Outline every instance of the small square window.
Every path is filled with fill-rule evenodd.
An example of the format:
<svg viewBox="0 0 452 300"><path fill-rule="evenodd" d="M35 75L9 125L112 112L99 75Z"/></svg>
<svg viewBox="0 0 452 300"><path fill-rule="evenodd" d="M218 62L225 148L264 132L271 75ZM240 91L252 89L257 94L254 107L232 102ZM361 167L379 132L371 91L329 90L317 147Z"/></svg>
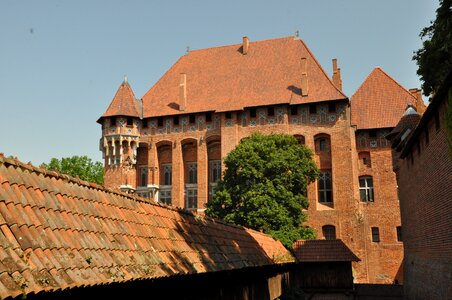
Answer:
<svg viewBox="0 0 452 300"><path fill-rule="evenodd" d="M176 115L173 119L173 124L175 125L179 125L179 117L177 116Z"/></svg>
<svg viewBox="0 0 452 300"><path fill-rule="evenodd" d="M232 117L232 113L230 112L226 112L225 115L226 120L227 119L231 119Z"/></svg>
<svg viewBox="0 0 452 300"><path fill-rule="evenodd" d="M379 228L377 227L373 227L371 228L372 236L372 242L380 242L379 232Z"/></svg>
<svg viewBox="0 0 452 300"><path fill-rule="evenodd" d="M110 120L110 126L116 126L116 118L114 117L113 116Z"/></svg>
<svg viewBox="0 0 452 300"><path fill-rule="evenodd" d="M296 106L291 106L290 111L291 111L291 115L297 115L298 113L298 107Z"/></svg>
<svg viewBox="0 0 452 300"><path fill-rule="evenodd" d="M268 116L274 116L274 107L268 107L267 110Z"/></svg>
<svg viewBox="0 0 452 300"><path fill-rule="evenodd" d="M377 131L375 130L369 130L369 137L373 138L377 137Z"/></svg>
<svg viewBox="0 0 452 300"><path fill-rule="evenodd" d="M196 115L194 114L190 114L189 117L189 122L190 124L194 124L195 123Z"/></svg>
<svg viewBox="0 0 452 300"><path fill-rule="evenodd" d="M255 118L256 116L256 109L255 108L251 108L250 111L250 118Z"/></svg>
<svg viewBox="0 0 452 300"><path fill-rule="evenodd" d="M309 113L312 114L316 114L317 112L317 106L314 104L310 104L309 107Z"/></svg>
<svg viewBox="0 0 452 300"><path fill-rule="evenodd" d="M163 126L163 119L164 118L160 117L158 119L158 126L161 127Z"/></svg>
<svg viewBox="0 0 452 300"><path fill-rule="evenodd" d="M206 113L206 122L211 122L212 120L212 113L208 112L210 113Z"/></svg>
<svg viewBox="0 0 452 300"><path fill-rule="evenodd" d="M142 127L144 128L148 128L148 120L143 120L142 123Z"/></svg>
<svg viewBox="0 0 452 300"><path fill-rule="evenodd" d="M328 109L329 113L335 113L336 111L336 103L334 102L330 103L328 103Z"/></svg>
<svg viewBox="0 0 452 300"><path fill-rule="evenodd" d="M131 118L127 118L127 126L132 126L133 124L133 119Z"/></svg>

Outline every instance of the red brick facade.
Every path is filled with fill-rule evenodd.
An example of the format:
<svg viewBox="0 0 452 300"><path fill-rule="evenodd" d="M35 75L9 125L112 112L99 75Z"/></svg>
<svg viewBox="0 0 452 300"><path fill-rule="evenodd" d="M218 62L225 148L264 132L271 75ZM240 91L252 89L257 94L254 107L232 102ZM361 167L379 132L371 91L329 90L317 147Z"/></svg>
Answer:
<svg viewBox="0 0 452 300"><path fill-rule="evenodd" d="M452 269L452 167L451 153L447 140L447 130L445 122L446 111L452 100L451 76L449 76L445 87L437 93L417 126L397 126L398 131L392 140L395 151L394 156L402 158L394 164L397 171L401 208L401 214L403 227L404 255L404 269L405 275L404 294L407 299L452 299L452 283L451 279ZM407 123L405 115L400 124ZM402 137L406 131L409 135Z"/></svg>
<svg viewBox="0 0 452 300"><path fill-rule="evenodd" d="M103 128L102 149L105 155L106 183L109 187L133 191L143 196L181 207L203 211L221 171L221 161L241 140L254 132L291 134L313 151L321 173L321 179L307 187L310 201L308 225L314 228L319 238L338 238L343 240L362 261L353 264L355 282L384 283L402 282L401 264L403 257L403 243L397 240L397 227L401 225L395 175L392 169L392 160L390 144L384 137L394 125L383 127L361 129L358 124L352 124L350 102L337 88L340 84L340 73L335 66L333 81L328 78L312 56L308 56L307 68L301 64L300 74L307 75L307 81L301 80L301 84L287 85L280 93L292 93L292 99L305 96L307 101L296 100L255 103L241 103L242 108L210 110L190 108L190 94L194 98L188 78L181 83L181 102L183 109L171 102L168 106L174 105L174 110L166 115L159 115L158 108L147 105L145 99L140 103L148 113L149 117L133 118L133 125L125 125L129 116L118 113L115 119L115 125L111 125L111 117L103 117L99 120ZM159 86L168 81L167 74L146 95L155 94L156 90L165 91ZM251 59L255 44L250 42L248 54L235 54ZM190 79L187 68L179 65L185 63L179 61L173 68L184 69ZM283 46L301 42L284 40ZM402 94L412 100L409 92L403 89ZM378 234L372 235L372 228L378 228ZM205 50L207 55L210 51L220 51L214 48ZM150 108L155 111L154 116L149 115ZM112 153L123 153L113 158ZM214 104L205 102L207 107Z"/></svg>

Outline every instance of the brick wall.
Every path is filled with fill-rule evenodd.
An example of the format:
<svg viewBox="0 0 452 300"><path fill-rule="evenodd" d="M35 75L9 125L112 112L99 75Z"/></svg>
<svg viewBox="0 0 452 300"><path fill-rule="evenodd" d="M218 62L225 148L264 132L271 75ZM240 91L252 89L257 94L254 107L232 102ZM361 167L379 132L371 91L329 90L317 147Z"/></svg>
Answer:
<svg viewBox="0 0 452 300"><path fill-rule="evenodd" d="M439 108L439 128L436 129L435 119L432 118L415 143L407 157L401 162L398 177L401 206L402 228L405 250L404 268L405 272L405 285L404 290L405 296L411 299L452 299L452 226L452 163L450 153L448 149L444 119L446 108L446 100Z"/></svg>

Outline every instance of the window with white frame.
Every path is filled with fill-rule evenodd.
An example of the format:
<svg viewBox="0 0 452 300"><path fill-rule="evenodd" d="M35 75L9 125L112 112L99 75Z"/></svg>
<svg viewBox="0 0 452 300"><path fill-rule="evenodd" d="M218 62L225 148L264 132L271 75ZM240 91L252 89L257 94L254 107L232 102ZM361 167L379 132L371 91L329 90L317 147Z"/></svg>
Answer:
<svg viewBox="0 0 452 300"><path fill-rule="evenodd" d="M198 207L197 204L197 187L187 187L186 192L187 203L186 204L186 208L191 209L195 209Z"/></svg>
<svg viewBox="0 0 452 300"><path fill-rule="evenodd" d="M159 202L169 205L171 205L171 187L166 187L168 188L161 188L159 192Z"/></svg>
<svg viewBox="0 0 452 300"><path fill-rule="evenodd" d="M322 203L329 203L333 202L332 189L332 178L331 171L329 170L322 170L324 171L320 171L320 172L318 180L318 201Z"/></svg>
<svg viewBox="0 0 452 300"><path fill-rule="evenodd" d="M360 194L360 198L361 202L374 202L373 177L369 176L361 176L359 178Z"/></svg>

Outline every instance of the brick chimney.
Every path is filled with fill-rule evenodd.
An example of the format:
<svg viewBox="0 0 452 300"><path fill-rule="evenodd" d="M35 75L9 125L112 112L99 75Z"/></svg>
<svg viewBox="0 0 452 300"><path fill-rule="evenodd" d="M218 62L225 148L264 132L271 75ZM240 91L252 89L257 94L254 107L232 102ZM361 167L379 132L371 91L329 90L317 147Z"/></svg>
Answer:
<svg viewBox="0 0 452 300"><path fill-rule="evenodd" d="M180 75L179 94L179 110L181 111L185 111L186 107L186 75L185 73L181 73Z"/></svg>
<svg viewBox="0 0 452 300"><path fill-rule="evenodd" d="M308 87L307 68L307 60L304 56L302 59L301 57L301 95L303 96L307 96L308 94Z"/></svg>
<svg viewBox="0 0 452 300"><path fill-rule="evenodd" d="M249 38L246 36L243 37L242 47L242 51L243 55L247 55L249 50Z"/></svg>
<svg viewBox="0 0 452 300"><path fill-rule="evenodd" d="M411 88L413 89L409 89L409 91L416 99L416 103L414 103L414 105L416 109L417 112L421 115L425 112L426 108L422 98L422 94L421 89L415 88Z"/></svg>
<svg viewBox="0 0 452 300"><path fill-rule="evenodd" d="M341 72L340 68L337 67L337 60L335 57L333 60L332 58L333 69L333 73L332 80L334 84L338 89L342 91L342 87Z"/></svg>

